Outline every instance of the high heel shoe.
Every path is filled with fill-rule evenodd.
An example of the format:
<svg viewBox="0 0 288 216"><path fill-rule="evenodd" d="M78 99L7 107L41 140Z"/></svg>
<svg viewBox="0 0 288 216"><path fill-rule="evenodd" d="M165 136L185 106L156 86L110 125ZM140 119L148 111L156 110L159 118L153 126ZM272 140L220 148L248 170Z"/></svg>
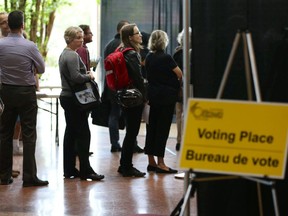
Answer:
<svg viewBox="0 0 288 216"><path fill-rule="evenodd" d="M148 165L147 167L147 171L150 172L155 172L157 167L156 166Z"/></svg>

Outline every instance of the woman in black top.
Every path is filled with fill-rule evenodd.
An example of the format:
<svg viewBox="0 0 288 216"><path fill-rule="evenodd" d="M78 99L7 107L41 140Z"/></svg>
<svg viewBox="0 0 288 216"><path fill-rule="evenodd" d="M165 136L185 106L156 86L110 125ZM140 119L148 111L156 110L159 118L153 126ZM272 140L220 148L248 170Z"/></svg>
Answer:
<svg viewBox="0 0 288 216"><path fill-rule="evenodd" d="M172 169L167 166L164 161L164 157L166 144L169 134L173 116L175 104L178 97L179 90L182 77L182 71L170 55L164 52L169 42L167 33L161 30L152 31L149 41L148 47L150 51L146 58L145 65L147 71L148 85L148 99L150 106L149 123L146 137L145 152L148 156L148 163L147 171L155 171L159 173L177 173L177 170ZM153 157L157 155L157 164Z"/></svg>
<svg viewBox="0 0 288 216"><path fill-rule="evenodd" d="M144 99L143 103L137 106L129 108L123 108L126 119L126 132L122 147L120 163L120 166L117 171L125 177L143 177L146 173L141 172L134 167L132 163L133 151L137 135L138 135L141 123L142 112L144 104ZM129 24L124 26L123 26L120 32L122 44L120 45L121 49L131 47L134 49L127 51L124 54L129 76L131 79L134 87L138 89L145 96L144 84L144 80L141 74L141 68L140 51L142 40L142 36L136 24Z"/></svg>

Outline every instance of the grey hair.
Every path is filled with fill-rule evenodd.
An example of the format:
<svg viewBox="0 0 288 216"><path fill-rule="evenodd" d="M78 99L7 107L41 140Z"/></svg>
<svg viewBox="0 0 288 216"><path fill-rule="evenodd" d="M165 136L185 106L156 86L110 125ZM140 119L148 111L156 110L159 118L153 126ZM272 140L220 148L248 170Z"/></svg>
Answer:
<svg viewBox="0 0 288 216"><path fill-rule="evenodd" d="M184 31L184 29L178 34L177 39L177 41L182 48L183 45ZM189 27L189 45L191 48L191 41L192 29L193 28Z"/></svg>
<svg viewBox="0 0 288 216"><path fill-rule="evenodd" d="M163 50L167 47L169 43L169 39L167 33L165 31L159 30L154 30L151 34L151 35L148 42L148 48L153 52Z"/></svg>
<svg viewBox="0 0 288 216"><path fill-rule="evenodd" d="M77 37L77 33L83 33L83 31L80 27L76 26L73 26L69 27L65 30L64 37L66 44L69 44Z"/></svg>

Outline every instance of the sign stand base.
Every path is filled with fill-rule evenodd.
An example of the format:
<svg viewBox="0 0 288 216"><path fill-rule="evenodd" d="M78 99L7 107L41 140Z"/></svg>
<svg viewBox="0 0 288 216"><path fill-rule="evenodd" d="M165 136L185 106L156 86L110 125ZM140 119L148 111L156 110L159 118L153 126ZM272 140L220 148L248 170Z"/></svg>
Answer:
<svg viewBox="0 0 288 216"><path fill-rule="evenodd" d="M261 199L261 193L260 184L263 184L271 187L271 191L272 195L275 214L275 216L280 216L279 211L277 197L275 185L275 181L259 179L257 178L245 176L238 176L228 175L226 176L204 177L199 177L191 178L185 193L184 195L170 215L171 216L183 216L185 213L185 208L187 205L190 198L194 198L196 190L198 186L199 182L217 181L222 180L228 180L239 179L241 178L256 182L257 183L258 197L259 211L259 215L263 216L263 207ZM188 173L189 176L194 175L191 169Z"/></svg>

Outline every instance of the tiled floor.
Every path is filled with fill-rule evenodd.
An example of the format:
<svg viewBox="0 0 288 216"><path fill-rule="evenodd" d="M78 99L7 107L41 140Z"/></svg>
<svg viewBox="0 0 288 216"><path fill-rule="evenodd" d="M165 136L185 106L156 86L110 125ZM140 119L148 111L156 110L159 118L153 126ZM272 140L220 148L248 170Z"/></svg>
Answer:
<svg viewBox="0 0 288 216"><path fill-rule="evenodd" d="M6 186L0 186L0 215L28 215L63 215L130 216L138 214L170 215L184 193L184 183L182 179L177 179L171 174L163 174L147 173L145 178L125 178L120 176L117 172L120 157L119 153L110 153L109 135L107 128L99 127L91 124L90 130L92 134L91 149L94 153L90 160L92 166L96 172L105 175L105 179L100 182L79 181L79 179L69 180L63 179L62 162L62 142L65 124L62 108L59 106L59 126L60 146L55 145L55 116L52 116L52 131L51 128L51 115L43 110L39 110L38 124L37 157L38 175L40 179L49 180L49 187L36 187L22 188L22 184L21 175L14 180L13 184ZM175 150L175 146L176 128L173 123L167 146L165 158L167 164L173 168L177 167L178 154ZM147 163L147 157L143 154L134 154L133 162L136 168L142 171L146 171ZM145 139L145 126L143 123L138 139L139 145L143 147ZM22 170L22 156L14 156L14 169ZM196 216L196 202L195 198L191 200L190 208L191 206L190 215ZM121 140L123 139L125 131L121 131ZM40 102L38 106L48 106Z"/></svg>

